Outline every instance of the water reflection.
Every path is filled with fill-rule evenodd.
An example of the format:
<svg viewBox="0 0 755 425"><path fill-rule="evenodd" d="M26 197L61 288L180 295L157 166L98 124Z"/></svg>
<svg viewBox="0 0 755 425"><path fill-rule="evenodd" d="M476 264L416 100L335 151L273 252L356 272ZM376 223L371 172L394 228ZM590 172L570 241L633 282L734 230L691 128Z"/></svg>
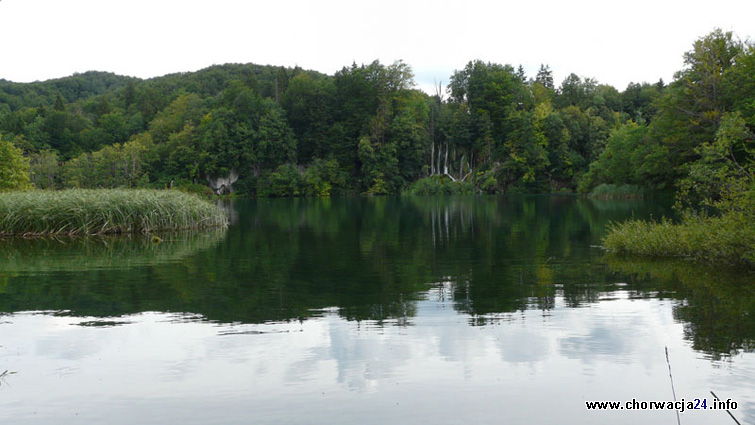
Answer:
<svg viewBox="0 0 755 425"><path fill-rule="evenodd" d="M135 267L158 265L177 261L211 247L220 241L225 235L225 230L210 230L202 232L178 232L163 234L163 238L156 239L146 235L36 238L7 238L0 241L0 276L11 276L26 274L37 276L53 272L80 272L101 269L130 269Z"/></svg>
<svg viewBox="0 0 755 425"><path fill-rule="evenodd" d="M550 316L534 309L507 314L509 318L482 326L471 326L454 311L452 302L438 302L438 287L416 302L416 314L407 326L379 326L375 321L351 322L330 310L310 320L260 324L216 324L176 320L167 313L145 313L119 318L130 324L108 328L76 326L89 318L18 314L7 317L14 325L3 334L3 341L14 353L0 352L0 361L18 371L9 390L2 391L0 417L15 424L78 423L247 423L378 424L388 422L454 424L474 418L478 423L606 423L607 414L586 414L584 399L667 399L669 395L663 346L670 347L679 396L700 397L711 387L736 399L741 406L738 412L743 421L754 419L755 398L745 380L755 369L755 358L750 356L716 367L698 357L681 339L682 330L671 314L670 300L648 299L639 304L627 290L615 291L613 300L590 305L590 312L568 307L562 295L556 295ZM635 412L629 415L610 415L611 423L668 423L674 414ZM716 412L688 412L681 418L686 425L723 422ZM39 383L45 383L45 392L39 393Z"/></svg>
<svg viewBox="0 0 755 425"><path fill-rule="evenodd" d="M754 277L751 272L701 266L684 261L673 261L669 260L657 261L639 260L635 258L618 258L610 256L606 258L609 268L634 283L640 290L633 296L642 297L671 298L678 301L673 306L674 318L684 324L685 337L691 340L695 349L704 352L713 358L742 351L752 352L755 348L755 297Z"/></svg>
<svg viewBox="0 0 755 425"><path fill-rule="evenodd" d="M530 197L406 198L235 201L226 205L235 217L226 233L187 234L157 245L145 240L21 241L0 246L0 372L13 369L12 391L0 386L0 421L12 423L189 423L506 423L670 423L675 417L641 412L628 416L587 415L583 400L666 400L669 396L663 346L669 347L681 395L701 397L713 388L739 400L741 420L755 420L755 397L749 383L755 374L752 275L710 269L679 261L652 262L606 256L597 246L608 221L664 214L664 206L644 202L604 203L573 197ZM684 424L718 421L717 413L683 416Z"/></svg>
<svg viewBox="0 0 755 425"><path fill-rule="evenodd" d="M157 244L145 239L84 239L65 242L32 240L1 245L4 258L0 263L0 311L65 310L71 315L106 317L153 311L194 313L210 321L249 323L306 319L322 315L322 309L334 307L343 319L408 325L417 314L417 302L430 294L446 301L472 325L483 325L500 320L501 314L535 309L545 312L554 309L557 296L571 309L595 303L617 291L617 283L633 298L675 299L675 318L686 323L685 332L696 348L714 357L753 349L755 298L748 274L706 270L683 262L648 263L606 257L598 245L607 222L633 216L662 215L667 209L654 203L593 201L567 196L515 197L401 198L236 201L225 206L234 210L235 224L225 233L216 232L180 235Z"/></svg>

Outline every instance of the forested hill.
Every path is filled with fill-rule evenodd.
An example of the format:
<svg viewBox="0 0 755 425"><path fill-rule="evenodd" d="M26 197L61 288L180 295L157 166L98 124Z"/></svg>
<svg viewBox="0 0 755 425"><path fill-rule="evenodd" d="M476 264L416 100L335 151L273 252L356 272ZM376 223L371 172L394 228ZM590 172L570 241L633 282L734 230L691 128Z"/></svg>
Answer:
<svg viewBox="0 0 755 425"><path fill-rule="evenodd" d="M738 41L734 35L717 30L697 40L684 56L685 66L668 86L660 82L632 84L621 90L573 74L557 85L545 64L536 75L525 75L521 67L473 61L450 76L447 91L431 96L414 88L412 69L405 63L349 65L331 76L295 68L234 64L215 66L196 72L173 74L146 80L93 71L34 84L0 81L0 138L17 146L29 160L32 183L39 188L84 187L200 187L212 182L214 188L261 196L320 196L336 193L388 194L403 191L546 192L592 188L603 183L630 184L652 188L674 187L694 177L690 171L720 164L705 147L727 139L731 156L739 166L752 163L752 132L755 127L755 64L752 44ZM719 173L722 179L737 171L734 165Z"/></svg>
<svg viewBox="0 0 755 425"><path fill-rule="evenodd" d="M65 103L69 103L95 96L123 87L130 81L135 81L136 79L105 72L90 71L71 76L42 82L24 83L16 83L0 79L0 105L6 105L12 111L27 107L39 107L53 104L59 95Z"/></svg>

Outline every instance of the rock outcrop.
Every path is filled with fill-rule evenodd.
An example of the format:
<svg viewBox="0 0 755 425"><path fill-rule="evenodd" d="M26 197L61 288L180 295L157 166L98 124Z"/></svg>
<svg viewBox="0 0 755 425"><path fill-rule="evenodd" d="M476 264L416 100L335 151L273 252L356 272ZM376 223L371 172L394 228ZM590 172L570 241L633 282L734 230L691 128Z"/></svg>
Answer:
<svg viewBox="0 0 755 425"><path fill-rule="evenodd" d="M232 186L239 178L238 174L235 170L231 170L227 176L213 177L207 177L209 187L213 190L215 194L220 195L231 193L233 192Z"/></svg>

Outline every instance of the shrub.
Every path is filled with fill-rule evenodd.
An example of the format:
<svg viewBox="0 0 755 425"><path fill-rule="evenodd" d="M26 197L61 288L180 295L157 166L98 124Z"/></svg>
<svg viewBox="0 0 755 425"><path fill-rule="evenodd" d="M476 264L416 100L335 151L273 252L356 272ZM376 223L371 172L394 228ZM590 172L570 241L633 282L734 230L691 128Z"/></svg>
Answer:
<svg viewBox="0 0 755 425"><path fill-rule="evenodd" d="M24 157L22 151L9 141L0 139L0 191L15 190L23 190L31 188L29 173L29 163L28 159Z"/></svg>
<svg viewBox="0 0 755 425"><path fill-rule="evenodd" d="M439 195L462 194L468 194L475 193L475 189L474 185L468 182L461 182L452 180L446 176L432 176L420 179L411 184L404 192L406 195Z"/></svg>
<svg viewBox="0 0 755 425"><path fill-rule="evenodd" d="M177 181L173 186L175 189L186 193L198 195L205 198L210 198L216 195L215 194L212 189L208 186L204 184L195 183L188 181Z"/></svg>
<svg viewBox="0 0 755 425"><path fill-rule="evenodd" d="M261 197L294 197L301 196L326 197L330 196L333 190L341 190L346 187L347 176L340 169L337 160L327 160L317 159L305 169L292 164L284 164L278 167L272 172L260 177L257 184L257 195Z"/></svg>
<svg viewBox="0 0 755 425"><path fill-rule="evenodd" d="M612 199L642 199L645 195L645 191L642 187L634 185L627 185L601 184L593 189L589 194L588 197L595 199L601 199L605 200Z"/></svg>
<svg viewBox="0 0 755 425"><path fill-rule="evenodd" d="M710 217L699 215L686 215L681 223L676 224L667 219L656 222L633 220L612 224L607 235L603 241L604 246L611 252L622 254L629 254L660 257L685 257L700 261L750 266L755 265L755 229L752 225L752 219L740 212L731 212L718 217Z"/></svg>

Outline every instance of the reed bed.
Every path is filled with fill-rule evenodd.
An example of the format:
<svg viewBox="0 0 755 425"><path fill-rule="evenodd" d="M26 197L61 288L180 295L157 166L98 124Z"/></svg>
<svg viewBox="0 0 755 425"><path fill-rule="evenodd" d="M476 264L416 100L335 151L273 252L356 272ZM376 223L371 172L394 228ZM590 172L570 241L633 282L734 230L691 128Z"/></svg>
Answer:
<svg viewBox="0 0 755 425"><path fill-rule="evenodd" d="M227 216L220 208L197 196L173 190L123 189L74 189L58 191L33 191L0 193L0 235L8 236L15 235L28 236L69 235L133 234L227 226Z"/></svg>
<svg viewBox="0 0 755 425"><path fill-rule="evenodd" d="M655 221L631 220L619 223L613 223L603 241L604 246L612 253L659 257L684 257L703 262L729 264L750 267L755 266L755 229L746 214L731 212L718 217L690 216L684 218L681 223L674 223L669 220Z"/></svg>

